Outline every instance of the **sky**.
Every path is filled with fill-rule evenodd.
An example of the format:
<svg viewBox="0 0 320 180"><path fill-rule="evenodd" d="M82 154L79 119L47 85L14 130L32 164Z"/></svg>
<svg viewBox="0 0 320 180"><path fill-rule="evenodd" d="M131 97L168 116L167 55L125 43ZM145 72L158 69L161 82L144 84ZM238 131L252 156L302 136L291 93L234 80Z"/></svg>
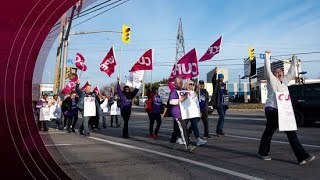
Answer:
<svg viewBox="0 0 320 180"><path fill-rule="evenodd" d="M99 70L99 65L112 45L115 47L117 66L117 72L120 70L122 79L129 75L128 71L143 53L150 48L154 48L154 70L147 72L145 78L146 82L157 81L169 77L176 55L176 40L179 18L182 19L185 48L186 53L196 47L199 59L210 45L221 36L223 36L222 46L219 54L214 56L212 60L199 63L200 79L206 80L206 74L216 66L229 68L229 82L238 82L239 75L243 76L243 58L248 57L248 48L253 47L257 56L269 48L277 59L287 59L291 57L289 54L320 51L320 38L319 34L320 24L320 2L316 0L255 0L231 0L227 1L219 0L131 0L93 19L71 29L71 32L81 32L103 30L121 31L121 26L125 24L131 26L131 44L125 44L121 42L121 35L116 33L105 33L71 36L68 54L69 59L74 59L77 51L85 57L88 70L81 75L81 82L89 81L94 85L103 86L116 81L117 73L114 73L110 78ZM311 79L320 78L320 54L313 54L297 55L302 61L302 70L307 72L306 77ZM52 83L56 58L57 42L55 42L48 57L44 71L42 81ZM74 25L86 19L91 15L74 20ZM262 66L263 60L257 58L257 67ZM106 0L99 0L87 7L89 8Z"/></svg>

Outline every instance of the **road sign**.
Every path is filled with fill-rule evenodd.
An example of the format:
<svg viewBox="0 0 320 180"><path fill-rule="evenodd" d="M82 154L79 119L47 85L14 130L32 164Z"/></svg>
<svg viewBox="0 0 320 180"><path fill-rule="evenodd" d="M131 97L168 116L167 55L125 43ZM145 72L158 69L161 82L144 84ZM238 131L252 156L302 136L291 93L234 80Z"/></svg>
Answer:
<svg viewBox="0 0 320 180"><path fill-rule="evenodd" d="M259 55L260 59L265 59L265 54L261 54Z"/></svg>

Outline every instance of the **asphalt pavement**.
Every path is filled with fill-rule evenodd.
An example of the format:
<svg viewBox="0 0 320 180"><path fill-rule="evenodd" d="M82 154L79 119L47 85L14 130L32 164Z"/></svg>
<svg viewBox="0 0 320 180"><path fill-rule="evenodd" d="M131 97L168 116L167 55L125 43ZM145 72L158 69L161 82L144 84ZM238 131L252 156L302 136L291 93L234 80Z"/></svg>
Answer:
<svg viewBox="0 0 320 180"><path fill-rule="evenodd" d="M88 179L182 179L319 179L320 157L320 125L299 128L297 132L301 142L308 152L316 156L315 160L306 165L297 165L297 161L289 144L285 133L276 131L271 146L271 161L263 161L256 156L261 136L265 127L265 119L262 111L231 111L227 112L224 131L228 134L224 137L218 137L214 136L218 116L214 113L209 118L209 129L212 137L206 145L197 147L193 154L187 153L182 145L174 144L173 149L169 141L172 131L174 121L170 118L164 118L159 134L159 140L154 140L147 137L149 124L147 115L142 108L134 108L129 123L129 129L130 139L122 139L122 128L108 128L93 132L89 138L80 135L59 130L50 129L49 133L40 132L45 144L52 155L64 170L74 179L81 179L81 175ZM200 121L199 126L202 135L204 125ZM191 143L195 144L195 138L191 134Z"/></svg>

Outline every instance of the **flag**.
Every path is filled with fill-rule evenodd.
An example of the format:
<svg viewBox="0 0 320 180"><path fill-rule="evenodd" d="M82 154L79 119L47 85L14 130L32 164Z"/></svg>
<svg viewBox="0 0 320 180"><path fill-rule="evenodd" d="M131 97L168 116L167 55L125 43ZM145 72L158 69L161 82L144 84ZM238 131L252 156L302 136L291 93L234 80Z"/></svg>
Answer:
<svg viewBox="0 0 320 180"><path fill-rule="evenodd" d="M83 56L79 53L77 53L76 56L76 67L82 71L86 71L87 70L87 66L85 64L85 60Z"/></svg>
<svg viewBox="0 0 320 180"><path fill-rule="evenodd" d="M208 60L212 58L212 57L220 52L220 48L222 39L222 36L212 44L205 53L200 59L199 62Z"/></svg>
<svg viewBox="0 0 320 180"><path fill-rule="evenodd" d="M89 82L88 80L83 87L82 86L81 91L84 91L86 86L91 84Z"/></svg>
<svg viewBox="0 0 320 180"><path fill-rule="evenodd" d="M150 49L144 53L135 64L131 69L130 72L141 70L152 70L153 68L153 62L152 64L153 56L153 51L154 50Z"/></svg>
<svg viewBox="0 0 320 180"><path fill-rule="evenodd" d="M100 91L97 85L93 90L98 96L100 93Z"/></svg>
<svg viewBox="0 0 320 180"><path fill-rule="evenodd" d="M73 90L74 90L76 86L76 82L78 81L78 77L76 74L69 82L66 86L62 91L63 94L68 94Z"/></svg>
<svg viewBox="0 0 320 180"><path fill-rule="evenodd" d="M196 53L196 49L193 49L190 51L185 55L173 66L171 74L168 81L168 85L170 89L173 89L174 87L174 80L176 77L180 77L183 79L189 79L194 77L198 75L199 74L197 57Z"/></svg>
<svg viewBox="0 0 320 180"><path fill-rule="evenodd" d="M114 73L116 64L115 55L113 47L111 47L111 48L102 62L101 61L100 67L100 71L105 72L109 77Z"/></svg>

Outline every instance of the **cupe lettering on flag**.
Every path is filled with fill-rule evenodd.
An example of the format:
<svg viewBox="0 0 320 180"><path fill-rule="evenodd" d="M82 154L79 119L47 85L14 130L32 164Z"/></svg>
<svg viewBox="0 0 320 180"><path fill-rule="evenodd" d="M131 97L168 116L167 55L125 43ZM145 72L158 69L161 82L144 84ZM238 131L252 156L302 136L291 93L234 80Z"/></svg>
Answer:
<svg viewBox="0 0 320 180"><path fill-rule="evenodd" d="M103 60L100 65L100 70L101 72L105 72L109 77L114 73L116 64L114 49L112 46L111 48L104 59Z"/></svg>
<svg viewBox="0 0 320 180"><path fill-rule="evenodd" d="M174 65L170 76L168 81L168 85L171 90L174 88L174 80L176 77L180 77L182 79L189 79L195 77L199 74L198 66L198 62L197 58L196 49L193 49L190 51L185 55Z"/></svg>
<svg viewBox="0 0 320 180"><path fill-rule="evenodd" d="M144 53L135 64L131 69L130 72L132 72L142 70L152 70L153 68L153 51L154 50L150 49Z"/></svg>
<svg viewBox="0 0 320 180"><path fill-rule="evenodd" d="M74 76L67 84L66 86L62 91L63 94L68 94L73 90L74 90L76 86L76 82L78 81L78 76Z"/></svg>
<svg viewBox="0 0 320 180"><path fill-rule="evenodd" d="M92 90L98 95L100 95L100 91L98 86L97 86Z"/></svg>
<svg viewBox="0 0 320 180"><path fill-rule="evenodd" d="M222 40L222 36L212 44L205 53L199 60L199 62L209 60L214 56L220 52L220 48Z"/></svg>
<svg viewBox="0 0 320 180"><path fill-rule="evenodd" d="M83 87L82 86L81 91L84 91L86 86L91 84L89 82L88 80Z"/></svg>
<svg viewBox="0 0 320 180"><path fill-rule="evenodd" d="M79 53L77 53L76 56L76 67L82 71L86 71L87 70L87 66L85 64L85 60L83 56Z"/></svg>

